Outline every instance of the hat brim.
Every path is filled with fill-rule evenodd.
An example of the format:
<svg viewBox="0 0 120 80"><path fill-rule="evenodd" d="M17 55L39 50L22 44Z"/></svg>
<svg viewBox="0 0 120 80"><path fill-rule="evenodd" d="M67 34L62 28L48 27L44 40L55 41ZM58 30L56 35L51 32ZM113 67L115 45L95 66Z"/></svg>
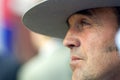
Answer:
<svg viewBox="0 0 120 80"><path fill-rule="evenodd" d="M23 17L23 22L26 26L28 28L33 31L44 35L60 38L64 38L65 35L68 29L66 22L66 19L72 14L76 12L81 10L94 8L105 7L116 7L120 6L120 0L49 0L47 1L46 1L37 5L31 9L27 11Z"/></svg>

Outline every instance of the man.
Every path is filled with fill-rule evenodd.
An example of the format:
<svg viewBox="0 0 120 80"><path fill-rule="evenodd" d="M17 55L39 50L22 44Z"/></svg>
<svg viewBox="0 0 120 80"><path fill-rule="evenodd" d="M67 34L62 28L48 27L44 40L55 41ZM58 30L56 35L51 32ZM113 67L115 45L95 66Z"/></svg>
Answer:
<svg viewBox="0 0 120 80"><path fill-rule="evenodd" d="M119 11L120 1L118 0L103 0L105 1L97 0L68 0L70 1L64 0L49 0L39 4L33 8L31 9L24 15L23 20L24 24L30 29L35 32L53 37L64 38L63 44L69 48L70 48L71 52L71 62L70 62L73 73L72 79L75 80L120 80L120 55L116 46L115 41L114 39L119 27L120 21L119 23L120 16L119 18L120 13Z"/></svg>

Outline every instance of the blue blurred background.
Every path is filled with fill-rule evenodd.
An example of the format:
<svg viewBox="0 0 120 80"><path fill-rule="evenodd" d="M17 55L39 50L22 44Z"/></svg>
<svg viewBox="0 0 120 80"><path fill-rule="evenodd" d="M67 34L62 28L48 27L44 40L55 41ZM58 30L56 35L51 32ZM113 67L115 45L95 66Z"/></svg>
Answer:
<svg viewBox="0 0 120 80"><path fill-rule="evenodd" d="M61 40L53 39L48 37L42 36L44 35L37 34L29 30L23 25L22 21L22 17L26 11L36 4L44 0L0 0L0 80L57 80L71 80L72 71L71 70L69 65L69 61L70 57L69 50L62 46Z"/></svg>
<svg viewBox="0 0 120 80"><path fill-rule="evenodd" d="M34 44L31 38L31 31L27 30L23 24L22 23L22 17L25 12L34 4L38 1L36 0L0 0L0 80L16 80L17 74L18 71L21 66L28 61L34 56L35 56L38 50Z"/></svg>
<svg viewBox="0 0 120 80"><path fill-rule="evenodd" d="M28 54L26 52L31 52L32 54L32 52L28 50L31 50L31 46L32 46L31 40L29 36L30 32L25 28L24 29L24 25L23 25L21 20L24 13L33 4L37 2L37 0L30 0L32 1L28 0L0 0L0 55L3 56L9 56L19 55L19 58L20 56L19 54L21 53L21 52L24 53ZM26 55L24 54L20 54L22 55L21 56L23 55ZM23 45L24 43L24 47ZM24 49L25 48L27 49ZM23 52L22 51L24 51L24 52Z"/></svg>

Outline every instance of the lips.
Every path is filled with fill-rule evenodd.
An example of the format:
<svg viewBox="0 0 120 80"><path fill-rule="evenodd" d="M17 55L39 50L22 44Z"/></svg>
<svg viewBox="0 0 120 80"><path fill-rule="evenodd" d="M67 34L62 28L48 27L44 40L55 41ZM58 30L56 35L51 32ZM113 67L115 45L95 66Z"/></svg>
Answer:
<svg viewBox="0 0 120 80"><path fill-rule="evenodd" d="M80 63L80 61L84 60L78 56L74 55L72 55L71 57L71 61L70 64L73 71Z"/></svg>
<svg viewBox="0 0 120 80"><path fill-rule="evenodd" d="M73 65L78 64L79 61L82 60L79 56L74 56L76 55L72 56L71 57L71 64Z"/></svg>
<svg viewBox="0 0 120 80"><path fill-rule="evenodd" d="M74 61L79 60L81 59L77 56L71 56L71 60Z"/></svg>

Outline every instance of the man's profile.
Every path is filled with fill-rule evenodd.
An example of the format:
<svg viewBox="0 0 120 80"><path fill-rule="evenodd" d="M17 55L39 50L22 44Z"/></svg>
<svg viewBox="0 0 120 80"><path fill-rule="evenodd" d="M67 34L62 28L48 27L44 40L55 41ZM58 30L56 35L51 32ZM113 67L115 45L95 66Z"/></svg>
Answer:
<svg viewBox="0 0 120 80"><path fill-rule="evenodd" d="M73 71L72 80L120 80L120 55L117 47L115 43L115 37L120 25L120 1L118 0L103 0L105 1L97 0L68 0L70 1L64 0L49 0L39 4L31 9L24 15L23 20L24 24L30 29L35 32L49 36L60 38L64 38L63 43L64 45L70 49L71 53L71 60L70 64Z"/></svg>

